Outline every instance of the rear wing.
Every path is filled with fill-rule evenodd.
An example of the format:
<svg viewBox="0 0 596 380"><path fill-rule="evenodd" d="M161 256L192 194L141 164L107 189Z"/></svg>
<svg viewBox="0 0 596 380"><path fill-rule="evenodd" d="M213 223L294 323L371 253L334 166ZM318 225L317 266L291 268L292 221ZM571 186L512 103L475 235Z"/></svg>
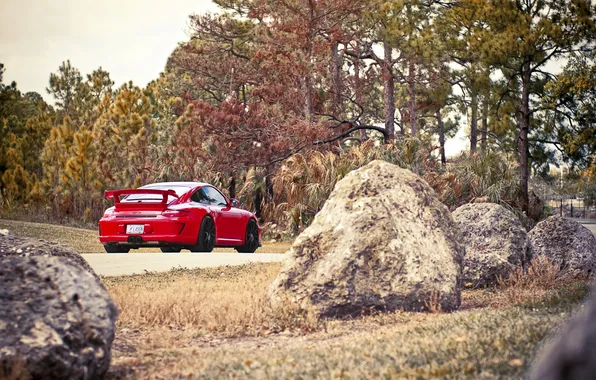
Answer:
<svg viewBox="0 0 596 380"><path fill-rule="evenodd" d="M179 198L179 197L174 190L142 189L128 189L124 190L119 190L105 191L105 197L108 199L114 199L114 205L116 209L144 209L149 208L153 209L156 205L159 209L165 209L167 205L169 196ZM138 194L149 194L161 196L162 198L160 202L152 202L149 200L145 200L139 199L138 201L122 202L121 196L135 195Z"/></svg>

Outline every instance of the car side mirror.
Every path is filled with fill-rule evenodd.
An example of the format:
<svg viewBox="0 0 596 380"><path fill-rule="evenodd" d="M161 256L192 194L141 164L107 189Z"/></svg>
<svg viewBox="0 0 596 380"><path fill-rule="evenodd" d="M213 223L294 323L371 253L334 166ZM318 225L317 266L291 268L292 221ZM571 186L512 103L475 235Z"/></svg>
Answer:
<svg viewBox="0 0 596 380"><path fill-rule="evenodd" d="M234 207L238 207L240 205L240 201L234 198L232 198L231 201L231 206Z"/></svg>

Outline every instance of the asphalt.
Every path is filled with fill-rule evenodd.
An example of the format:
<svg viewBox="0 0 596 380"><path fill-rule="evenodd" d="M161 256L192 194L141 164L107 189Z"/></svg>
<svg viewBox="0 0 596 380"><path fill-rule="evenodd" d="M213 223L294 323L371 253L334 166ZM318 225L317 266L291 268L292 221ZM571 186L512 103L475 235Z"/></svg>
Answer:
<svg viewBox="0 0 596 380"><path fill-rule="evenodd" d="M584 224L585 227L589 229L596 235L596 224Z"/></svg>
<svg viewBox="0 0 596 380"><path fill-rule="evenodd" d="M281 262L286 255L281 253L253 254L225 253L192 253L184 252L171 254L157 253L141 253L113 254L99 253L83 254L82 256L99 275L108 276L115 276L141 274L147 271L153 272L166 271L176 267L199 268L238 265L259 262ZM596 221L578 220L582 224L596 235Z"/></svg>
<svg viewBox="0 0 596 380"><path fill-rule="evenodd" d="M234 265L240 265L249 263L264 262L279 262L286 256L282 254L273 253L263 254L215 253L174 253L170 254L158 253L98 254L93 253L91 254L82 254L83 258L88 262L98 275L109 276L115 276L141 274L147 271L152 272L168 271L173 268L181 267L190 268L201 268Z"/></svg>

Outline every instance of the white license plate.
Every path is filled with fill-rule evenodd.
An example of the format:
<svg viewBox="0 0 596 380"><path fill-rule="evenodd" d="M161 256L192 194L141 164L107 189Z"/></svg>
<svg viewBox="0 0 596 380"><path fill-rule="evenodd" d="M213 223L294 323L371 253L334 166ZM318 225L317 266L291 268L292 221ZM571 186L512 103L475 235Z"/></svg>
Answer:
<svg viewBox="0 0 596 380"><path fill-rule="evenodd" d="M144 225L127 225L126 228L126 233L129 234L143 234L144 232Z"/></svg>

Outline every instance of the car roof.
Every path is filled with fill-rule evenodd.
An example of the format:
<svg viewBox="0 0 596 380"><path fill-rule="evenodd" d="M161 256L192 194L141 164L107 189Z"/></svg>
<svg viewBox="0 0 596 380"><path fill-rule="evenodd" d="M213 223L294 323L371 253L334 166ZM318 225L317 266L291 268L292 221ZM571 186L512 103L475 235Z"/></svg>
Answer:
<svg viewBox="0 0 596 380"><path fill-rule="evenodd" d="M158 182L156 183L148 184L141 187L145 188L153 186L168 186L185 187L192 188L202 186L211 186L210 184L201 182Z"/></svg>

